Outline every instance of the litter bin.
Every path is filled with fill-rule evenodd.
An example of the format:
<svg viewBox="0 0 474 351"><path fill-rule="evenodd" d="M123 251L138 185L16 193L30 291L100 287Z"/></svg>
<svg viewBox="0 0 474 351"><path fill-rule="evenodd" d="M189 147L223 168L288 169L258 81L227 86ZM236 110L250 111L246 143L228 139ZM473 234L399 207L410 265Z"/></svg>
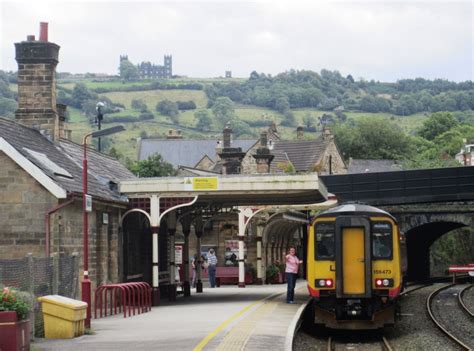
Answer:
<svg viewBox="0 0 474 351"><path fill-rule="evenodd" d="M37 299L42 303L42 308L44 319L45 338L58 339L62 339L73 338L84 334L84 320L86 319L87 303L58 295L48 295Z"/></svg>

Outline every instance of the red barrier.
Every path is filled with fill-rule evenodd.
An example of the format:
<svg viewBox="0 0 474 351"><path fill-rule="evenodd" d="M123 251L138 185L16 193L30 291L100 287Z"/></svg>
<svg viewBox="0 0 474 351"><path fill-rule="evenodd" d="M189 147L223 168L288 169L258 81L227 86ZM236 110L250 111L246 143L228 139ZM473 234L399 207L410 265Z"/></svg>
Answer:
<svg viewBox="0 0 474 351"><path fill-rule="evenodd" d="M151 286L147 283L143 282L130 282L128 283L100 285L95 291L95 301L94 318L98 319L97 312L99 308L99 318L107 316L107 308L109 305L110 315L117 314L117 306L119 312L124 314L125 319L127 316L127 306L128 308L128 316L135 315L137 308L137 313L140 314L151 310L152 300L151 294L152 290Z"/></svg>

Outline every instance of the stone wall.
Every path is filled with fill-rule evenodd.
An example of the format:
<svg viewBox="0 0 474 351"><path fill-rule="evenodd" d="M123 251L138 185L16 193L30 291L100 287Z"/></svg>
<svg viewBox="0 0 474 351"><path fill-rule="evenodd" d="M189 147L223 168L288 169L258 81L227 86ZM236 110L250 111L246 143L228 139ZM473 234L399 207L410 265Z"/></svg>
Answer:
<svg viewBox="0 0 474 351"><path fill-rule="evenodd" d="M0 209L0 257L5 259L14 258L23 258L27 253L31 253L35 257L45 257L45 216L47 211L59 204L58 200L45 189L33 178L1 151L0 153ZM89 214L89 269L91 281L100 283L115 282L121 280L121 236L118 229L120 211L118 207L98 203L94 201L94 212ZM50 253L62 253L70 255L74 252L79 252L80 268L81 273L83 265L82 255L83 251L83 231L82 200L80 196L75 202L59 210L50 216ZM108 213L109 224L102 224L103 213Z"/></svg>
<svg viewBox="0 0 474 351"><path fill-rule="evenodd" d="M316 167L318 174L323 175L328 175L330 170L329 163L330 157L331 155L332 166L331 168L332 174L347 174L347 168L344 162L334 141L331 141L326 149L324 154L319 163Z"/></svg>
<svg viewBox="0 0 474 351"><path fill-rule="evenodd" d="M51 208L57 204L57 199L53 196L6 155L0 151L0 202L0 256L5 259L8 258L21 258L30 252L36 257L45 255L45 214L47 209Z"/></svg>

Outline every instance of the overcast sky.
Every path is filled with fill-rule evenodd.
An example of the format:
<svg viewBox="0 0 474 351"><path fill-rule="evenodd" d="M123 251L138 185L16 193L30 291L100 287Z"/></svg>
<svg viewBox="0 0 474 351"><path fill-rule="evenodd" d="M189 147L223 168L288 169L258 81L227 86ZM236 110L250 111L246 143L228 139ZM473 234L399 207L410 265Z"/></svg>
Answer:
<svg viewBox="0 0 474 351"><path fill-rule="evenodd" d="M248 77L252 70L274 74L291 69L305 69L319 71L323 68L340 71L343 75L352 74L356 79L361 77L383 81L393 81L403 78L443 78L456 81L473 80L474 43L473 24L473 2L419 1L318 2L278 1L237 1L119 2L92 1L86 2L7 2L0 0L0 70L17 70L13 43L25 40L28 34L39 36L39 21L49 22L49 40L61 46L58 71L75 73L96 72L116 74L121 54L127 54L133 63L147 61L162 64L164 54L173 54L173 73L193 77L215 77L224 75L225 70L232 70L234 77Z"/></svg>

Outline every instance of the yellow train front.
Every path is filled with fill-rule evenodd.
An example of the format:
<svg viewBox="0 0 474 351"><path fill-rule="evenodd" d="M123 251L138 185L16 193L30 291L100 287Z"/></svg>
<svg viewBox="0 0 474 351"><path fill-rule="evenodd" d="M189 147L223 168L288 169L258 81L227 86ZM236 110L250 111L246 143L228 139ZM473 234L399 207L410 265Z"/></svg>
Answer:
<svg viewBox="0 0 474 351"><path fill-rule="evenodd" d="M361 204L346 204L328 210L316 216L309 227L308 240L307 271L308 289L313 298L312 304L314 323L337 329L375 329L394 324L397 300L402 286L401 254L399 229L395 218L381 209Z"/></svg>

